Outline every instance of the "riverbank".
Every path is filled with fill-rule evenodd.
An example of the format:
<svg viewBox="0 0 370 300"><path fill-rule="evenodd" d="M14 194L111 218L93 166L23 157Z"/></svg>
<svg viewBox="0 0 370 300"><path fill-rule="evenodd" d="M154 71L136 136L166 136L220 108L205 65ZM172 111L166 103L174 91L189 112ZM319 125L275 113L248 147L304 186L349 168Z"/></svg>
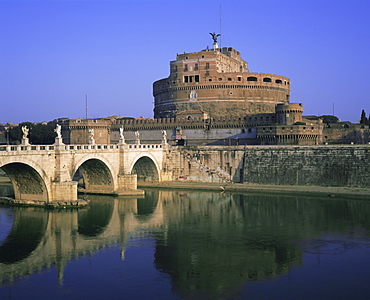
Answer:
<svg viewBox="0 0 370 300"><path fill-rule="evenodd" d="M348 198L360 200L370 200L370 188L344 187L305 186L269 185L264 185L245 183L220 183L198 182L181 182L177 181L175 182L151 182L153 183L145 182L138 182L138 188L170 189L204 190L224 192L241 193L257 193L274 194L276 193L290 195L297 195L315 197L326 197Z"/></svg>

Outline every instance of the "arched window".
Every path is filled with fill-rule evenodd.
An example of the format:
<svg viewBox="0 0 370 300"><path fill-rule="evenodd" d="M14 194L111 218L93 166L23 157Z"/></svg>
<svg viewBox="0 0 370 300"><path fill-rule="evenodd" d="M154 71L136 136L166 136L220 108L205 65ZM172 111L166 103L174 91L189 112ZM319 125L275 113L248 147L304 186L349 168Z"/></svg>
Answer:
<svg viewBox="0 0 370 300"><path fill-rule="evenodd" d="M277 80L276 78L275 83L280 84L282 84L282 80L278 79Z"/></svg>
<svg viewBox="0 0 370 300"><path fill-rule="evenodd" d="M272 82L271 78L263 78L263 82Z"/></svg>
<svg viewBox="0 0 370 300"><path fill-rule="evenodd" d="M257 81L257 77L251 76L252 77L247 77L247 81Z"/></svg>

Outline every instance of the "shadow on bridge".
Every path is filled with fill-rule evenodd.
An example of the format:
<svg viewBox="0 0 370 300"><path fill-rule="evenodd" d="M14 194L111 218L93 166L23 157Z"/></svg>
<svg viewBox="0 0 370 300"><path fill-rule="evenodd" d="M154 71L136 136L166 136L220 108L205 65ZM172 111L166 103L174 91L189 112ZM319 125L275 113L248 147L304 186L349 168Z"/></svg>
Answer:
<svg viewBox="0 0 370 300"><path fill-rule="evenodd" d="M158 182L159 180L159 176L157 168L152 159L148 157L144 156L139 159L136 162L133 168L131 173L137 175L137 181L140 182Z"/></svg>
<svg viewBox="0 0 370 300"><path fill-rule="evenodd" d="M95 192L93 191L106 192L110 192L114 190L114 186L112 174L108 167L105 163L100 160L96 159L89 159L82 164L79 168L77 173L81 173L83 180L83 184L81 185L86 191ZM77 176L77 181L79 178Z"/></svg>
<svg viewBox="0 0 370 300"><path fill-rule="evenodd" d="M1 167L13 184L14 192L16 200L17 199L27 200L48 201L48 195L46 186L44 181L40 175L35 169L28 165L21 163L10 163Z"/></svg>

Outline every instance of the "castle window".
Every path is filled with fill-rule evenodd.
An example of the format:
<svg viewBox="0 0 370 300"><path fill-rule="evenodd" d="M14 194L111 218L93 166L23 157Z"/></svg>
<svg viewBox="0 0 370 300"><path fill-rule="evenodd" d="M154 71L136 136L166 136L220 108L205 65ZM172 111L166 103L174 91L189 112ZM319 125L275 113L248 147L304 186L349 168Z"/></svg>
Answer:
<svg viewBox="0 0 370 300"><path fill-rule="evenodd" d="M209 71L206 71L205 74L205 76L209 76L210 75Z"/></svg>
<svg viewBox="0 0 370 300"><path fill-rule="evenodd" d="M232 78L228 78L228 81L232 81Z"/></svg>
<svg viewBox="0 0 370 300"><path fill-rule="evenodd" d="M199 75L195 75L195 82L199 82L200 80L199 79Z"/></svg>
<svg viewBox="0 0 370 300"><path fill-rule="evenodd" d="M184 83L188 83L189 81L189 76L184 76Z"/></svg>
<svg viewBox="0 0 370 300"><path fill-rule="evenodd" d="M196 63L194 69L194 70L198 70L198 63Z"/></svg>
<svg viewBox="0 0 370 300"><path fill-rule="evenodd" d="M276 82L274 83L281 84L282 84L282 80L278 79L274 81Z"/></svg>
<svg viewBox="0 0 370 300"><path fill-rule="evenodd" d="M238 81L241 81L242 78L240 77L238 77Z"/></svg>
<svg viewBox="0 0 370 300"><path fill-rule="evenodd" d="M184 72L187 72L188 70L188 65L186 63L184 66Z"/></svg>
<svg viewBox="0 0 370 300"><path fill-rule="evenodd" d="M263 82L271 82L272 81L271 78L263 78Z"/></svg>
<svg viewBox="0 0 370 300"><path fill-rule="evenodd" d="M212 81L211 77L209 80L210 81Z"/></svg>
<svg viewBox="0 0 370 300"><path fill-rule="evenodd" d="M247 81L257 81L257 78L253 76L249 76L251 77L247 77Z"/></svg>
<svg viewBox="0 0 370 300"><path fill-rule="evenodd" d="M209 63L207 61L205 68L208 69L209 69Z"/></svg>
<svg viewBox="0 0 370 300"><path fill-rule="evenodd" d="M222 78L219 78L219 81L222 81Z"/></svg>

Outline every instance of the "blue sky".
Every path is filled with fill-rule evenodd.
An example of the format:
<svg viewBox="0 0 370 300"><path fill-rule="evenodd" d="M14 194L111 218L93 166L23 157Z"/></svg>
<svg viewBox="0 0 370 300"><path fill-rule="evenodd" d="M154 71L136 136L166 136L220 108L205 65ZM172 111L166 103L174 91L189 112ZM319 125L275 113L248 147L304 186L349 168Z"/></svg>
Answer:
<svg viewBox="0 0 370 300"><path fill-rule="evenodd" d="M259 0L250 1L218 0L106 1L0 1L0 123L29 121L34 122L50 121L59 117L79 118L85 116L85 95L88 95L88 117L94 118L112 115L140 117L153 117L152 82L169 76L169 62L176 59L176 53L200 51L213 44L209 32L220 32L220 6L221 10L221 45L236 48L249 64L250 71L283 75L291 79L291 101L304 103L304 115L335 114L342 120L357 122L363 108L370 114L370 0L364 0Z"/></svg>

